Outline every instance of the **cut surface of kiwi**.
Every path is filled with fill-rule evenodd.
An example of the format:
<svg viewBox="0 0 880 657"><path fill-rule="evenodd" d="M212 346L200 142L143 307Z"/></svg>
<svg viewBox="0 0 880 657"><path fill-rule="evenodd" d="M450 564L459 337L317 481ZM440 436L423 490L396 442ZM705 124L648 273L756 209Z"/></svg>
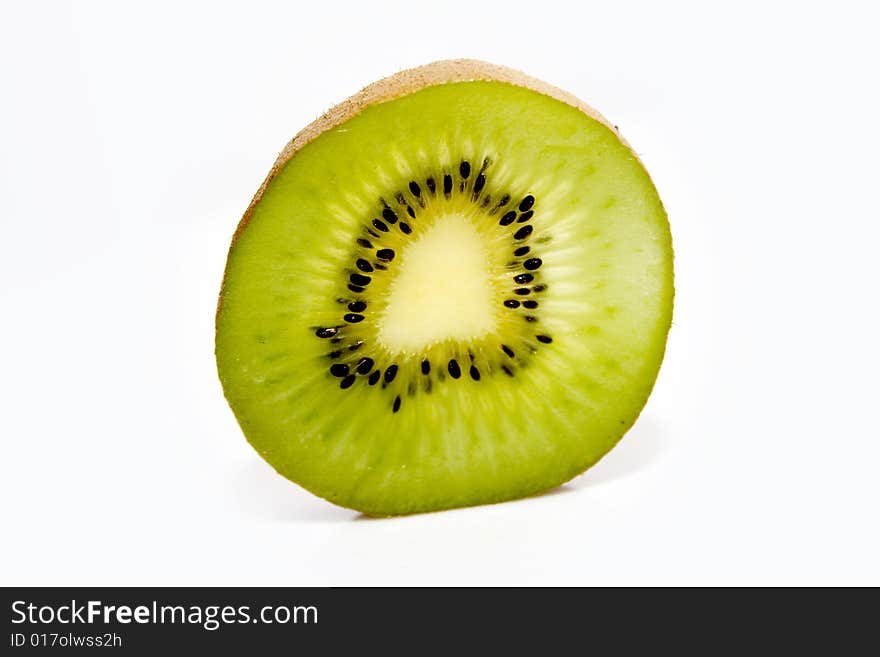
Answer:
<svg viewBox="0 0 880 657"><path fill-rule="evenodd" d="M648 398L661 364L672 314L673 278L671 238L664 208L645 169L614 128L576 98L512 70L469 60L454 60L409 70L371 85L306 128L285 149L241 221L229 253L216 319L216 357L224 392L249 442L281 474L331 502L375 515L394 515L489 503L527 496L560 485L598 461L632 425Z"/></svg>

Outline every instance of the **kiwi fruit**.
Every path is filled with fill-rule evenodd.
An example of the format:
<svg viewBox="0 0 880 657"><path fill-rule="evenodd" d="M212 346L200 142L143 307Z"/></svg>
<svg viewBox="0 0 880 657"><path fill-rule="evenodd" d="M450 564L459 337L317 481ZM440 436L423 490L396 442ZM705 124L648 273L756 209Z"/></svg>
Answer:
<svg viewBox="0 0 880 657"><path fill-rule="evenodd" d="M225 395L249 443L282 475L331 502L372 515L396 515L497 502L527 496L558 486L598 462L633 424L647 400L662 362L673 306L673 256L667 216L648 173L615 128L577 98L514 70L471 60L453 60L407 70L370 85L305 128L285 148L239 223L229 251L216 318L216 360Z"/></svg>

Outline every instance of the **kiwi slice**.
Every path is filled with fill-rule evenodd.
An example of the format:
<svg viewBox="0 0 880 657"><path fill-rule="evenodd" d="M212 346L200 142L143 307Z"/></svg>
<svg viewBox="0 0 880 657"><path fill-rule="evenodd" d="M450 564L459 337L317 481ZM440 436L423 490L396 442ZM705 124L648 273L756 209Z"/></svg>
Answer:
<svg viewBox="0 0 880 657"><path fill-rule="evenodd" d="M285 148L239 224L230 249L216 318L216 358L225 394L249 442L279 473L329 501L375 515L404 514L517 499L557 486L591 466L615 445L644 407L661 363L672 313L673 279L671 237L665 211L645 168L612 126L576 98L516 71L472 60L455 60L404 71L365 88L303 130Z"/></svg>

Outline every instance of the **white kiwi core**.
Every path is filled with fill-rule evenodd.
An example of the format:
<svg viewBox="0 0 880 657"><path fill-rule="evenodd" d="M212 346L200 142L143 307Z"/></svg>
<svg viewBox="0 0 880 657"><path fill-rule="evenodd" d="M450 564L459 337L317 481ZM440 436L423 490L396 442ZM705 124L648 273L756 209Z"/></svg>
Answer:
<svg viewBox="0 0 880 657"><path fill-rule="evenodd" d="M388 302L378 326L378 340L392 353L420 351L431 345L448 340L475 340L494 332L498 320L492 304L495 293L492 281L491 259L485 237L466 215L454 213L439 216L434 224L404 250L394 279L390 284Z"/></svg>

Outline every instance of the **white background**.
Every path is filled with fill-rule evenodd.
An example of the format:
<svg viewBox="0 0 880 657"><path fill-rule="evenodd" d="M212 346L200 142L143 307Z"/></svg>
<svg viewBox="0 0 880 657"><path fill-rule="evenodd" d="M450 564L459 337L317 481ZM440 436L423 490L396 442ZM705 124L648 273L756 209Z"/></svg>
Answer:
<svg viewBox="0 0 880 657"><path fill-rule="evenodd" d="M445 1L428 3L141 3L4 3L0 15L0 425L1 583L6 585L677 584L880 584L878 374L878 181L878 19L867 2L785 3L555 2ZM615 122L647 164L669 212L676 251L676 311L665 364L644 415L623 442L593 470L545 496L501 505L389 520L368 519L313 497L275 474L246 443L222 395L213 359L213 314L228 243L239 218L285 141L320 113L369 82L400 69L449 57L476 57L518 68L575 93Z"/></svg>

